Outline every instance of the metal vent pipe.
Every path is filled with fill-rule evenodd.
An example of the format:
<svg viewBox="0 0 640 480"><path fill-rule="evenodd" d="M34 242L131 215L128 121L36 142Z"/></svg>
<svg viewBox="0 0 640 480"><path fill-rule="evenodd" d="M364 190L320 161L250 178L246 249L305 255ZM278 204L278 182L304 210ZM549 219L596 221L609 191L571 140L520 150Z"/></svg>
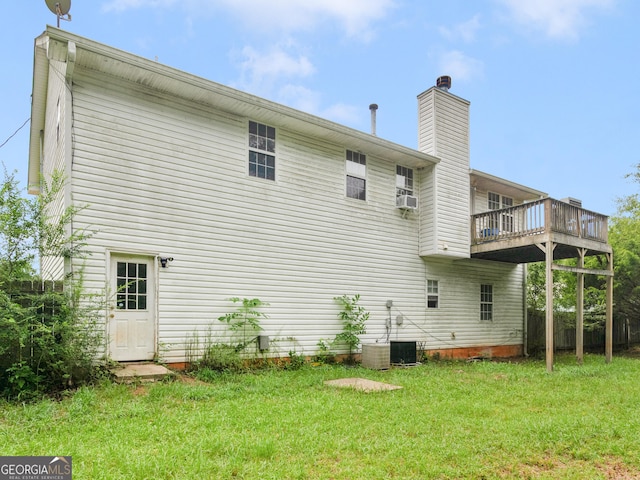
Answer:
<svg viewBox="0 0 640 480"><path fill-rule="evenodd" d="M369 108L371 112L371 134L375 136L376 136L376 112L378 108L378 104L370 104Z"/></svg>
<svg viewBox="0 0 640 480"><path fill-rule="evenodd" d="M442 76L437 78L436 84L437 88L441 89L442 90L447 91L451 88L452 80L450 76Z"/></svg>

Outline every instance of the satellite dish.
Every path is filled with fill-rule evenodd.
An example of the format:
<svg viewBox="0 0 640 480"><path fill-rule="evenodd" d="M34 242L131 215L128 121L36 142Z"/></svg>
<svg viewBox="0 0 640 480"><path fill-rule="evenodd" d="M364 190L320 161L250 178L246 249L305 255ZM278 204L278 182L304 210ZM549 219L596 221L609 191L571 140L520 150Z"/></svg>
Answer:
<svg viewBox="0 0 640 480"><path fill-rule="evenodd" d="M71 6L71 0L44 0L50 10L57 16L57 27L60 28L60 19L71 21L71 16L69 13Z"/></svg>

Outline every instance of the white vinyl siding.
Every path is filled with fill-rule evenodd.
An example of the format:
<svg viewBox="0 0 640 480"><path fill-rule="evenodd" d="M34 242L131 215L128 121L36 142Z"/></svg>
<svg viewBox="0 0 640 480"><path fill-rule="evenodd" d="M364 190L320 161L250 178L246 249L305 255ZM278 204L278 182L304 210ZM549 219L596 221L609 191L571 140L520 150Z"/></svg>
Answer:
<svg viewBox="0 0 640 480"><path fill-rule="evenodd" d="M426 192L430 196L422 197L427 207L419 212L425 224L422 231L427 235L421 238L421 255L466 258L470 257L470 227L469 130L469 102L433 87L419 96L419 150L440 158L440 162L431 171L433 188ZM433 215L423 210L433 209Z"/></svg>
<svg viewBox="0 0 640 480"><path fill-rule="evenodd" d="M74 220L74 229L92 231L87 259L74 259L72 267L84 267L84 285L90 293L100 294L117 313L117 259L135 256L148 264L149 297L125 298L147 308L159 324L154 332L161 361L184 362L188 340L197 331L202 337L210 328L215 341L227 341L228 328L216 319L236 308L229 297L258 298L267 303L261 325L271 340L268 356L287 356L291 350L307 356L316 352L319 339L331 340L342 330L336 296L360 294L361 304L370 313L362 343L373 343L383 338L418 341L426 349L436 349L523 344L523 268L515 265L469 259L470 201L468 126L468 102L433 88L420 96L419 150L439 156L439 160L334 124L213 83L91 42L79 50L75 64L65 42L53 42L49 50L64 60L51 62L44 145L44 174L63 166L69 185L54 206L56 215L72 202L83 208ZM274 128L272 153L267 145L266 154L277 154L272 181L260 181L250 174L250 122ZM405 164L414 166L413 191L420 199L420 209L409 212L396 208L399 171L408 191L407 173L397 169ZM478 294L483 283L492 285L492 322L481 321ZM347 195L346 176L364 181L365 201L357 201ZM43 271L60 278L65 273L61 259L43 259ZM362 162L345 157L347 148L363 149ZM390 313L405 320L386 327ZM484 194L482 209L487 203L486 193L474 191L474 202ZM152 263L170 257L165 269ZM32 142L29 162L37 156ZM34 169L30 167L30 182L35 182Z"/></svg>
<svg viewBox="0 0 640 480"><path fill-rule="evenodd" d="M71 156L70 152L71 132L70 113L71 105L71 96L62 77L59 72L65 70L65 63L57 60L51 60L49 68L51 73L49 77L47 99L48 105L43 140L42 176L41 180L50 185L52 173L58 172L68 180ZM65 275L65 265L63 257L42 257L40 261L40 268L43 279L48 280L62 280ZM65 188L59 194L49 208L46 214L57 220L71 201L70 191Z"/></svg>
<svg viewBox="0 0 640 480"><path fill-rule="evenodd" d="M390 298L409 315L420 318L424 313L424 265L418 254L418 218L401 218L395 207L395 164L367 156L367 202L354 202L344 196L344 147L302 136L284 128L278 128L278 182L265 184L246 176L246 119L145 93L141 86L105 84L102 79L76 73L74 99L76 105L74 173L75 200L90 206L78 216L76 227L100 226L90 245L93 254L87 261L86 284L97 292L104 286L106 258L108 251L172 256L175 260L165 269L158 269L158 334L160 343L171 346L164 354L167 361L183 361L185 336L211 326L223 336L224 326L216 319L235 307L227 299L234 296L258 298L269 303L267 320L262 321L265 333L274 339L269 354L286 356L291 348L308 355L314 352L319 338L332 338L341 330L335 296L359 294L372 319L386 316L385 300ZM363 340L373 342L385 332L384 322L371 321Z"/></svg>
<svg viewBox="0 0 640 480"><path fill-rule="evenodd" d="M522 291L524 270L522 266L502 263L476 260L440 260L430 259L426 264L426 278L439 278L439 309L427 309L425 322L419 324L427 333L426 340L429 348L457 348L487 345L512 345L523 344L523 314L524 308ZM493 321L481 321L480 292L482 284L491 284L493 289ZM455 333L455 340L451 339L451 332Z"/></svg>

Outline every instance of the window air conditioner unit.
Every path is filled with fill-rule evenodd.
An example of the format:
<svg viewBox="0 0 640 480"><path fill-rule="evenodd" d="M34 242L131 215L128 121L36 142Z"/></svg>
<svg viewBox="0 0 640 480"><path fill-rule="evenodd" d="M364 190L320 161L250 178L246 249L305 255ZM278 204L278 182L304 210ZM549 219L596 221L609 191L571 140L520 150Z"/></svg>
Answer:
<svg viewBox="0 0 640 480"><path fill-rule="evenodd" d="M396 204L397 208L404 209L417 209L418 205L418 201L417 197L410 195L399 195L396 200Z"/></svg>

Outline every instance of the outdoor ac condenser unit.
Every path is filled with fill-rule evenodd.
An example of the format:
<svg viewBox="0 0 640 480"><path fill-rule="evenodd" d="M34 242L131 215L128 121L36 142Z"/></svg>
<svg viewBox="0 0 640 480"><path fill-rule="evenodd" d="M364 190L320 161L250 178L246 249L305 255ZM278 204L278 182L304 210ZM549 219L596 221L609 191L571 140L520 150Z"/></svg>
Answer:
<svg viewBox="0 0 640 480"><path fill-rule="evenodd" d="M404 209L417 209L418 205L418 201L417 197L410 195L399 195L396 200L396 204L397 208Z"/></svg>
<svg viewBox="0 0 640 480"><path fill-rule="evenodd" d="M366 368L381 370L385 370L390 368L390 345L388 344L378 343L380 344L362 344L362 366Z"/></svg>
<svg viewBox="0 0 640 480"><path fill-rule="evenodd" d="M392 341L390 343L390 364L412 365L417 363L417 341Z"/></svg>

